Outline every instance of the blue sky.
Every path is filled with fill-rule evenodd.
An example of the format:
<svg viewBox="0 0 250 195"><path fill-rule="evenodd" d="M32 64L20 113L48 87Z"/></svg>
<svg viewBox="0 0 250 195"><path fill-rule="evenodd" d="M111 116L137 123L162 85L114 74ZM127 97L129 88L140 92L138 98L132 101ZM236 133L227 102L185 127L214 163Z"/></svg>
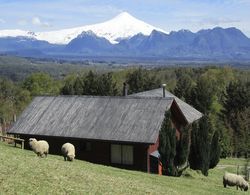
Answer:
<svg viewBox="0 0 250 195"><path fill-rule="evenodd" d="M67 28L102 22L112 18L121 12L125 11L138 18L150 24L168 31L184 29L188 29L194 32L206 28L212 28L216 26L227 27L235 26L244 32L250 38L250 0L98 0L12 0L0 0L0 29L19 29L35 31L48 31L58 29Z"/></svg>

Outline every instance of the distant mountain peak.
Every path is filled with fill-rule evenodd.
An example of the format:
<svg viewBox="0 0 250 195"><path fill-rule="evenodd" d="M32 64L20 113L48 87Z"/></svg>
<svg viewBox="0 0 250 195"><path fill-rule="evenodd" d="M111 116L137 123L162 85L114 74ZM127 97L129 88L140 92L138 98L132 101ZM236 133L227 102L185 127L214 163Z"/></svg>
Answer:
<svg viewBox="0 0 250 195"><path fill-rule="evenodd" d="M82 37L87 35L88 36L96 36L94 32L90 30L86 31L84 31L76 37Z"/></svg>
<svg viewBox="0 0 250 195"><path fill-rule="evenodd" d="M131 15L127 12L122 12L113 18L105 22L92 25L88 26L86 26L86 28L92 30L97 36L106 38L108 40L112 43L117 43L123 39L127 39L135 35L140 33L144 35L150 35L153 30L161 31L162 32L167 33L163 30L155 27L151 25L146 23L143 21L138 19Z"/></svg>
<svg viewBox="0 0 250 195"><path fill-rule="evenodd" d="M149 35L154 30L160 31L166 33L164 30L155 27L145 22L138 19L131 15L127 12L122 12L116 16L108 21L91 25L87 25L79 27L45 32L38 32L36 33L27 31L17 30L0 30L0 37L4 37L11 36L9 37L26 36L33 37L38 40L42 40L47 41L54 44L68 44L72 40L82 33L82 32L91 31L99 37L105 38L109 41L114 44L124 39L127 39L141 32L144 35Z"/></svg>
<svg viewBox="0 0 250 195"><path fill-rule="evenodd" d="M114 19L120 19L118 20L126 18L135 19L135 17L134 17L130 14L128 12L124 11L125 12L122 12L113 18Z"/></svg>

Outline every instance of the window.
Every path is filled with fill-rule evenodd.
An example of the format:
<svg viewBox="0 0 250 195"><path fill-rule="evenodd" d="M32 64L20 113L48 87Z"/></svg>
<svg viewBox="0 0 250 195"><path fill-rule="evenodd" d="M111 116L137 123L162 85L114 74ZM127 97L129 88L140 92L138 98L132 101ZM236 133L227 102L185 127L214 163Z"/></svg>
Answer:
<svg viewBox="0 0 250 195"><path fill-rule="evenodd" d="M111 145L111 162L113 163L120 164L122 163L121 154L121 145Z"/></svg>
<svg viewBox="0 0 250 195"><path fill-rule="evenodd" d="M133 163L133 146L128 145L124 145L112 144L111 147L111 163L120 164L128 165L132 165Z"/></svg>

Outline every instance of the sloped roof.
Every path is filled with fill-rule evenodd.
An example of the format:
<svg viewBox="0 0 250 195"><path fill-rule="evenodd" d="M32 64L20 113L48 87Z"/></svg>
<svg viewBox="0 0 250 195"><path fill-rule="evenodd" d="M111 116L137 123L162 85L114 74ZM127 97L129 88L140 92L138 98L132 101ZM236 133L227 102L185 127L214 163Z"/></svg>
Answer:
<svg viewBox="0 0 250 195"><path fill-rule="evenodd" d="M191 123L197 120L203 116L203 114L191 106L171 93L169 91L165 90L165 97L170 98L174 98L179 107L181 111L185 117L188 123ZM129 96L134 97L163 97L163 89L161 88L157 88L159 89L155 89L138 93L132 94Z"/></svg>
<svg viewBox="0 0 250 195"><path fill-rule="evenodd" d="M126 97L108 97L86 96L42 96L34 98L34 99L21 115L8 133L34 135L55 136L77 138L130 142L143 143L155 143L159 133L164 116L165 111L171 107L174 98L164 98Z"/></svg>

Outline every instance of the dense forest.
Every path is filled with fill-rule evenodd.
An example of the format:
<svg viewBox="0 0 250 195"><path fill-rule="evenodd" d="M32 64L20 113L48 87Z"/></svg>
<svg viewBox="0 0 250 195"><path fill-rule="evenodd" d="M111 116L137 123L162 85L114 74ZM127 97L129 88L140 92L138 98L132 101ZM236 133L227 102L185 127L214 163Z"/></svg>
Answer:
<svg viewBox="0 0 250 195"><path fill-rule="evenodd" d="M222 67L208 66L206 67L177 67L155 68L148 69L142 68L127 68L111 70L96 71L82 68L62 76L56 76L54 71L52 75L41 71L28 74L24 79L13 79L9 76L0 78L0 123L2 127L5 127L13 121L13 116L18 115L22 112L34 96L43 95L91 95L114 96L122 95L122 88L124 81L129 85L129 94L160 87L162 83L166 83L168 90L191 105L204 114L203 119L192 125L192 142L189 153L190 168L202 170L205 175L207 175L207 170L214 167L217 163L219 156L224 158L228 156L241 157L249 157L250 153L250 76L249 70L239 70L226 66ZM183 161L183 156L175 156L175 151L173 151L172 163ZM178 143L173 143L178 150ZM196 162L207 162L200 164Z"/></svg>

